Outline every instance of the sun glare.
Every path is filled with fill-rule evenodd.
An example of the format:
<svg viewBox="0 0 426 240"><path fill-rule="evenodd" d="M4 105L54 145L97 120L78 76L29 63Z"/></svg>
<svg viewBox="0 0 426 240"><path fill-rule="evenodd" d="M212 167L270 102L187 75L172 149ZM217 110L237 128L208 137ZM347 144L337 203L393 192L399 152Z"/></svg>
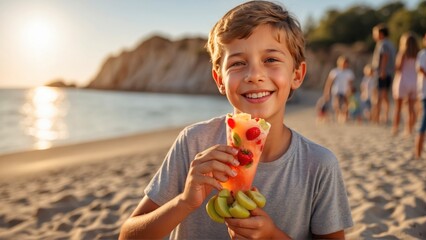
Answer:
<svg viewBox="0 0 426 240"><path fill-rule="evenodd" d="M36 53L43 54L50 51L54 47L56 34L53 24L48 21L44 19L34 19L26 24L23 29L22 39L25 46L30 52Z"/></svg>
<svg viewBox="0 0 426 240"><path fill-rule="evenodd" d="M25 120L22 123L25 133L34 138L34 149L43 149L50 148L54 141L66 138L68 134L67 126L64 121L64 118L67 113L66 95L64 91L60 89L44 87L37 87L37 88L30 90L27 95L27 102L22 106L21 113L25 116Z"/></svg>

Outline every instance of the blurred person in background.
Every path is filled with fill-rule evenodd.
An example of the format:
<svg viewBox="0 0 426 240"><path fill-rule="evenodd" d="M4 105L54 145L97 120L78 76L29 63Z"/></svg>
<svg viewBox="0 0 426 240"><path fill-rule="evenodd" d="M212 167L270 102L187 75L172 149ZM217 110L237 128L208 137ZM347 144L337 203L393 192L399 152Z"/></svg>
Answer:
<svg viewBox="0 0 426 240"><path fill-rule="evenodd" d="M323 96L325 97L325 101L329 101L331 95L332 104L335 115L336 120L341 123L346 122L348 115L348 95L351 90L352 84L355 78L353 71L349 67L349 62L348 58L344 56L340 56L337 60L337 66L330 71L324 87L324 91Z"/></svg>
<svg viewBox="0 0 426 240"><path fill-rule="evenodd" d="M373 29L373 38L376 42L376 44L373 55L372 64L373 68L378 79L378 96L377 107L375 110L373 118L375 122L379 123L383 122L386 124L388 123L390 103L389 94L391 87L395 69L395 49L393 45L389 39L389 30L385 24L377 24ZM383 120L381 120L382 104L384 109L383 115Z"/></svg>
<svg viewBox="0 0 426 240"><path fill-rule="evenodd" d="M406 32L400 37L399 48L396 58L395 67L396 71L392 89L393 97L395 105L394 106L394 112L392 132L393 135L397 135L400 122L403 103L406 103L408 108L408 115L405 119L406 133L408 135L412 134L416 119L415 105L417 97L417 92L416 59L419 49L417 40L414 34L410 32Z"/></svg>
<svg viewBox="0 0 426 240"><path fill-rule="evenodd" d="M371 113L374 111L375 106L377 102L377 80L374 76L374 72L372 66L368 64L364 66L363 71L363 77L360 85L361 97L361 101L363 114L363 118L367 120L367 121L371 121L372 115Z"/></svg>
<svg viewBox="0 0 426 240"><path fill-rule="evenodd" d="M417 86L419 93L419 98L422 102L423 109L422 110L422 116L419 130L417 135L415 139L415 158L420 159L423 147L424 138L426 130L426 33L425 33L422 40L424 47L418 54L416 63L417 77Z"/></svg>

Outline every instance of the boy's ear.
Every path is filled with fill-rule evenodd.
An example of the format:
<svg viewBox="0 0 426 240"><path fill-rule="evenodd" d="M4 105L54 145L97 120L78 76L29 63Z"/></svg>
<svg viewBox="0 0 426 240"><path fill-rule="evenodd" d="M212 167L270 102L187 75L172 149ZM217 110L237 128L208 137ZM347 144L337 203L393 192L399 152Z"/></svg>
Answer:
<svg viewBox="0 0 426 240"><path fill-rule="evenodd" d="M224 85L222 79L222 77L213 69L212 68L212 73L213 79L214 79L216 84L219 91L222 95L225 94L225 90Z"/></svg>
<svg viewBox="0 0 426 240"><path fill-rule="evenodd" d="M299 88L302 84L304 80L304 78L306 74L306 62L302 62L297 69L294 70L293 76L293 80L291 84L291 89L294 90Z"/></svg>

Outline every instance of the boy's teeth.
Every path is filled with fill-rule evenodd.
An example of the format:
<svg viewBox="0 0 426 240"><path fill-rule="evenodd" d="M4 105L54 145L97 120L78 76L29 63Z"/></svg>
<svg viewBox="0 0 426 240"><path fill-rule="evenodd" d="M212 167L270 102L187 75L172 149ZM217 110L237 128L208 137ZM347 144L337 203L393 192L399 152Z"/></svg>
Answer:
<svg viewBox="0 0 426 240"><path fill-rule="evenodd" d="M249 93L245 95L247 96L245 97L254 99L264 97L270 95L270 93L268 92L260 92L258 93Z"/></svg>

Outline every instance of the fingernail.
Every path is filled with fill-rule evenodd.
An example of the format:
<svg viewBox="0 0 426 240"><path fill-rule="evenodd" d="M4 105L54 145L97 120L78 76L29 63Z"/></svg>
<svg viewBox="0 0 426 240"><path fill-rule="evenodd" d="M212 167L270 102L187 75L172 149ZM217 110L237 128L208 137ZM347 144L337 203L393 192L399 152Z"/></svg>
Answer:
<svg viewBox="0 0 426 240"><path fill-rule="evenodd" d="M232 152L235 156L238 152L238 149L234 148L233 147Z"/></svg>
<svg viewBox="0 0 426 240"><path fill-rule="evenodd" d="M234 170L233 171L232 169L231 174L234 178L237 174L238 173Z"/></svg>
<svg viewBox="0 0 426 240"><path fill-rule="evenodd" d="M233 161L233 165L236 166L237 166L241 163L237 160L235 158Z"/></svg>

